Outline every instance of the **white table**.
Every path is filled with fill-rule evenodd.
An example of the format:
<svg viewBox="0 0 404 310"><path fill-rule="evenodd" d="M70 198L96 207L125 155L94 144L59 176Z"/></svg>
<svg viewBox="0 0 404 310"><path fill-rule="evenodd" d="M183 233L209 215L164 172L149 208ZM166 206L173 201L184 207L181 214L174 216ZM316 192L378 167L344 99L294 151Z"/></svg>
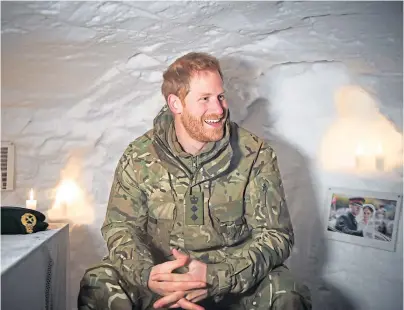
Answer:
<svg viewBox="0 0 404 310"><path fill-rule="evenodd" d="M48 230L31 234L23 235L1 235L1 310L17 310L21 309L42 310L63 310L67 309L67 302L68 284L67 280L69 249L69 228L68 224L50 224Z"/></svg>

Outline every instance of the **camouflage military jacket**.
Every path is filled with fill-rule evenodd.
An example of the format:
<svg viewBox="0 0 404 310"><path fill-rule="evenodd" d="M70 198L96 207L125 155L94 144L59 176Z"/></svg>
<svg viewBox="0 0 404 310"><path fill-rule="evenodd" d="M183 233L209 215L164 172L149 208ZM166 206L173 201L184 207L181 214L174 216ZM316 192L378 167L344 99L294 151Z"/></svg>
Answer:
<svg viewBox="0 0 404 310"><path fill-rule="evenodd" d="M129 283L146 287L152 266L171 259L170 250L176 248L208 264L207 279L211 296L233 293L245 292L266 276L270 270L284 262L290 254L294 239L275 154L270 145L227 119L225 137L215 145L214 150L206 155L194 156L192 172L173 154L166 140L168 129L173 120L170 112L164 107L154 121L154 128L131 143L122 156L116 169L104 223L101 230L109 250L109 259Z"/></svg>

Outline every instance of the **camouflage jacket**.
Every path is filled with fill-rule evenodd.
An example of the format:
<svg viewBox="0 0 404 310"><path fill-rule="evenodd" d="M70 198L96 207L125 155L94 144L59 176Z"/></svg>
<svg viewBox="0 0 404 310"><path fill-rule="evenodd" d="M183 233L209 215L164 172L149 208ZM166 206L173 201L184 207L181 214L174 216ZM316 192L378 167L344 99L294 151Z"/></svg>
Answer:
<svg viewBox="0 0 404 310"><path fill-rule="evenodd" d="M109 259L129 283L146 287L152 266L171 259L170 250L176 248L207 264L207 280L210 296L218 296L228 293L244 292L256 284L275 267L283 263L290 254L294 239L292 227L286 204L276 156L273 149L264 141L227 119L225 137L215 145L212 151L192 157L191 170L171 151L167 138L168 129L173 120L171 113L165 106L154 120L154 128L131 143L125 151L116 168L105 219L101 231L109 250Z"/></svg>

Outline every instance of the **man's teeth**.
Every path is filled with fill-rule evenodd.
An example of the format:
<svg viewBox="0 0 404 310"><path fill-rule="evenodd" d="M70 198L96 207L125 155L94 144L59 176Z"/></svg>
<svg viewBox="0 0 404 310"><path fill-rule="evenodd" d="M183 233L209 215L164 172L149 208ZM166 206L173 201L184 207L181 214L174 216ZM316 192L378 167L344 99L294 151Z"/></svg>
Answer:
<svg viewBox="0 0 404 310"><path fill-rule="evenodd" d="M210 123L217 123L221 121L219 120L205 120L205 122Z"/></svg>

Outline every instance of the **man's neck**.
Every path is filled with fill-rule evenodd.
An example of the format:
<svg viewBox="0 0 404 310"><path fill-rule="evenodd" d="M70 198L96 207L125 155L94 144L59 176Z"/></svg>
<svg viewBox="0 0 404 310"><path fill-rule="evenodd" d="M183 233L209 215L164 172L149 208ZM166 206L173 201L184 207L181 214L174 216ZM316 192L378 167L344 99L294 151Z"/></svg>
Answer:
<svg viewBox="0 0 404 310"><path fill-rule="evenodd" d="M191 138L185 129L180 122L175 121L174 124L175 131L178 141L185 152L190 153L188 154L194 155L198 154L203 148L206 144L207 143L203 142L197 141Z"/></svg>

